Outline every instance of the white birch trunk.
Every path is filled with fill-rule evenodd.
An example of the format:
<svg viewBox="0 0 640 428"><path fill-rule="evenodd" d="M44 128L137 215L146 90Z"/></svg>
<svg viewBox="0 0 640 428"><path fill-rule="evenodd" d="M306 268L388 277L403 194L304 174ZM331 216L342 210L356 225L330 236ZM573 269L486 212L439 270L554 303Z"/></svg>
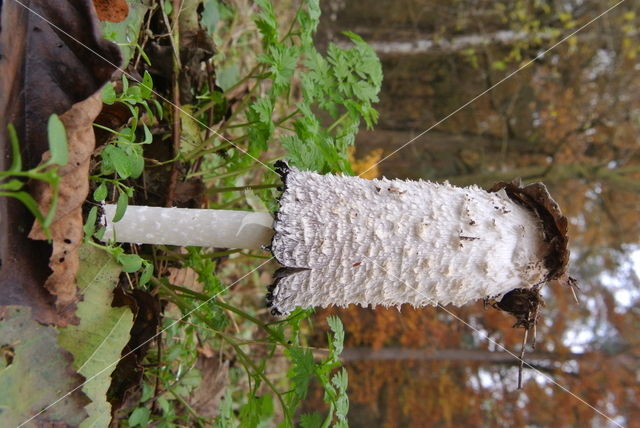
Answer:
<svg viewBox="0 0 640 428"><path fill-rule="evenodd" d="M364 306L395 306L408 303L416 307L439 304L463 305L485 297L498 297L516 288L529 288L546 280L549 273L543 260L546 254L542 223L536 215L512 201L503 190L493 194L474 186L463 188L421 181L382 180L367 180L356 177L325 175L290 168L285 174L286 188L280 200L280 209L277 215L272 250L277 260L288 268L278 273L267 298L275 313L285 314L298 307L358 304Z"/></svg>

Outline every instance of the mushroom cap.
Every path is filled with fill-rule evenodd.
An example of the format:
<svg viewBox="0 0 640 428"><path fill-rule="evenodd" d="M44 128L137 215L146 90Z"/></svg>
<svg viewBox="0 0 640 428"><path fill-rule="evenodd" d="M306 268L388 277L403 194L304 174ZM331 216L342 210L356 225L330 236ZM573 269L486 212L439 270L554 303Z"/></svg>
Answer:
<svg viewBox="0 0 640 428"><path fill-rule="evenodd" d="M531 287L547 280L551 274L546 261L549 251L546 228L537 211L510 196L511 187L488 192L475 186L461 188L445 183L381 179L368 180L357 177L319 174L291 167L282 162L275 165L285 183L274 225L275 233L270 247L274 256L284 267L277 272L267 295L268 303L274 313L287 313L299 306L303 307L354 304L395 306L407 303L417 306L444 304L460 305L485 297L500 297L511 289Z"/></svg>

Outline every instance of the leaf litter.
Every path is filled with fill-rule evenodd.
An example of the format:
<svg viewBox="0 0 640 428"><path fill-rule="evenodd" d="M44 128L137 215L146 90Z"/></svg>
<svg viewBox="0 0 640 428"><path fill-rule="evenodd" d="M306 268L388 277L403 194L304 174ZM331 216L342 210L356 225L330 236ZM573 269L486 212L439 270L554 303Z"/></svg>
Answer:
<svg viewBox="0 0 640 428"><path fill-rule="evenodd" d="M43 326L32 319L31 309L23 306L6 306L0 310L0 349L11 350L11 362L0 370L0 416L3 426L17 426L35 415L34 421L28 426L50 426L61 423L77 426L87 415L85 407L90 401L84 392L77 388L85 379L72 368L73 356L57 344L58 330L50 326ZM38 414L42 409L60 399L63 393L75 390L55 405Z"/></svg>
<svg viewBox="0 0 640 428"><path fill-rule="evenodd" d="M77 315L81 321L78 326L70 326L61 330L58 343L74 355L73 367L88 380L82 389L93 402L86 407L89 417L79 426L83 427L100 426L108 426L111 419L111 406L106 397L111 381L111 375L121 354L122 350L130 339L130 332L133 325L133 314L129 307L112 307L113 291L118 283L121 267L107 252L89 245L83 245L79 250L81 268L78 274L78 284L84 300L78 304Z"/></svg>

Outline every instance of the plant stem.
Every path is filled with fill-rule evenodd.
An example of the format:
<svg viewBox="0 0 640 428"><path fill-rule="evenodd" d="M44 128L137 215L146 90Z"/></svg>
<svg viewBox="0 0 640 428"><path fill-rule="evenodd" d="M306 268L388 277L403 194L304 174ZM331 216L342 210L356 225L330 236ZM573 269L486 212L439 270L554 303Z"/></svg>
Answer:
<svg viewBox="0 0 640 428"><path fill-rule="evenodd" d="M200 171L188 175L187 177L190 178L197 176L203 176L204 179L219 179L229 177L243 173L251 170L257 167L256 165L252 165L247 167L237 169L220 174L205 174L204 172ZM281 155L261 162L267 164L273 163L278 160L282 159L283 155ZM252 159L252 163L255 163L256 161Z"/></svg>
<svg viewBox="0 0 640 428"><path fill-rule="evenodd" d="M182 396L175 391L172 386L168 385L167 390L171 392L171 393L187 410L195 419L196 417L196 421L198 424L198 426L203 426L203 418L197 414L197 413Z"/></svg>
<svg viewBox="0 0 640 428"><path fill-rule="evenodd" d="M343 113L336 121L327 128L327 132L329 132L331 131L338 125L347 117L348 117L348 113Z"/></svg>
<svg viewBox="0 0 640 428"><path fill-rule="evenodd" d="M266 333L278 343L289 348L289 344L282 338L278 335L276 331L271 328L265 323L236 307L223 302L217 298L213 303L218 306L235 314L255 324L265 331ZM192 296L192 297L202 301L207 301L211 300L211 297L205 294L194 291L187 288L171 284L165 284L160 281L156 280L162 288L166 289L173 296L179 299L179 295L174 292L177 291Z"/></svg>
<svg viewBox="0 0 640 428"><path fill-rule="evenodd" d="M281 405L281 407L286 419L292 424L292 416L288 407L284 401L281 394L275 386L267 376L255 364L241 348L239 345L234 342L228 340L229 344L233 347L237 355L241 360L243 364L251 368L258 377L264 381L275 394L279 401Z"/></svg>
<svg viewBox="0 0 640 428"><path fill-rule="evenodd" d="M181 0L173 0L172 20L173 28L169 27L171 33L170 37L174 55L173 56L172 93L173 108L172 137L174 157L178 157L180 153L181 129L181 120L179 76L181 71L180 56L179 16ZM170 207L173 205L178 176L178 167L177 162L172 163L166 199L165 200L165 206ZM169 26L169 22L163 10L167 26Z"/></svg>
<svg viewBox="0 0 640 428"><path fill-rule="evenodd" d="M241 186L230 187L216 188L211 188L206 191L206 193L218 193L236 191L252 190L261 189L275 188L281 185L280 184L274 183L272 184L249 185Z"/></svg>

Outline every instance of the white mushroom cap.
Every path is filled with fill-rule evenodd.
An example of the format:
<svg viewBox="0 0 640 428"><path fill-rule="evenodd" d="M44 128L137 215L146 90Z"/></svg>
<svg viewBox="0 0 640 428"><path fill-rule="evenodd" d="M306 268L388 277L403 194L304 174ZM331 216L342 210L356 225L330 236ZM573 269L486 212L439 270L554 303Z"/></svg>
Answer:
<svg viewBox="0 0 640 428"><path fill-rule="evenodd" d="M486 297L498 297L516 288L529 288L546 280L550 273L544 262L547 250L542 222L534 212L513 201L504 189L492 194L475 186L463 188L430 182L381 179L371 180L347 176L322 175L279 164L285 184L275 224L272 253L285 268L279 271L267 297L274 313L286 314L295 308L332 305L345 306L350 304L395 306L408 303L416 307L439 304L461 305Z"/></svg>

